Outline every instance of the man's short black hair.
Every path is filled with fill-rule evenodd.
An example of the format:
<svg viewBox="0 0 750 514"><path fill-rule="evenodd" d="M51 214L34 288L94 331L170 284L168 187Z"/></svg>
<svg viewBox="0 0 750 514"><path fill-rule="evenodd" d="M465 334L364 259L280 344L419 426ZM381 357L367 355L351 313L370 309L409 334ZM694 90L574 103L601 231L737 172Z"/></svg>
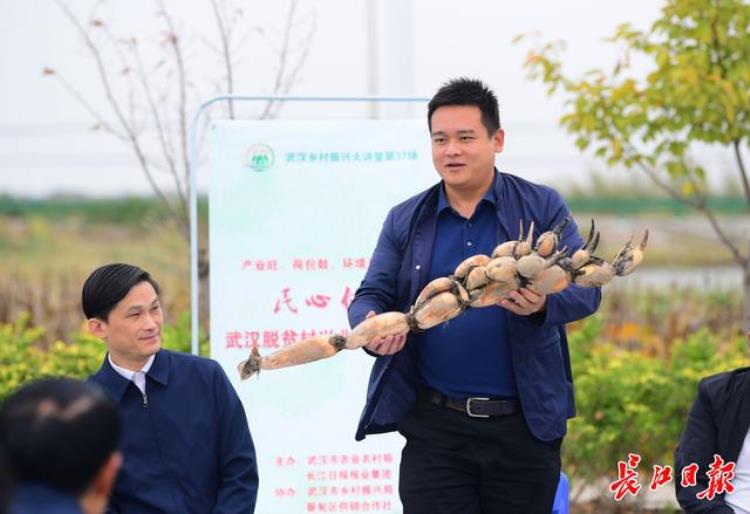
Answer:
<svg viewBox="0 0 750 514"><path fill-rule="evenodd" d="M67 378L54 378L32 382L22 387L7 399L0 409L0 444L13 481L18 483L31 482L43 484L79 497L86 489L107 460L117 449L121 431L121 421L116 408L105 394L95 385Z"/></svg>
<svg viewBox="0 0 750 514"><path fill-rule="evenodd" d="M144 281L150 283L158 295L159 291L158 285L148 272L136 266L120 263L115 263L102 266L92 272L85 282L82 289L82 309L87 319L95 318L107 321L109 314L114 308L130 291L133 287Z"/></svg>
<svg viewBox="0 0 750 514"><path fill-rule="evenodd" d="M500 122L498 102L497 98L490 88L478 80L461 77L447 82L440 88L430 101L428 105L428 126L431 132L431 119L433 114L439 107L456 105L461 106L475 106L479 108L481 113L481 120L490 137L501 128Z"/></svg>

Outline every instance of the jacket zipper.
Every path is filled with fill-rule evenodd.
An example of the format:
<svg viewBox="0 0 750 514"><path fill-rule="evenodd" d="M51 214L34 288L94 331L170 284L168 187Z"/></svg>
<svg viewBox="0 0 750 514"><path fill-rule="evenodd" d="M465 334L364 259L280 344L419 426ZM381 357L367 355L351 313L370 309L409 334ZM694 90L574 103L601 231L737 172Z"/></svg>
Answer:
<svg viewBox="0 0 750 514"><path fill-rule="evenodd" d="M148 399L146 393L142 393L143 403L143 407L144 409L148 407Z"/></svg>

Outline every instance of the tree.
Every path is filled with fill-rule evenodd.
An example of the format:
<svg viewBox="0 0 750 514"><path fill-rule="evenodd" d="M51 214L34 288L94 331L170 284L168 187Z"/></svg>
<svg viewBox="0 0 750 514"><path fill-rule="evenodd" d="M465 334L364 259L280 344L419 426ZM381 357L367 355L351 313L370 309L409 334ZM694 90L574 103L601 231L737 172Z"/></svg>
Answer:
<svg viewBox="0 0 750 514"><path fill-rule="evenodd" d="M705 216L720 240L743 271L744 289L743 330L750 332L750 242L726 230L708 204L707 174L716 170L707 170L690 155L697 145L719 145L732 154L747 205L750 212L750 184L743 156L750 141L750 6L742 0L667 0L660 16L647 31L640 31L627 24L620 25L609 42L622 46L623 54L610 73L596 68L579 78L571 78L563 73L560 55L564 46L560 43L548 43L529 52L525 64L531 79L547 84L549 95L561 90L565 94L567 111L560 119L560 124L576 137L576 145L583 150L593 145L596 155L608 164L639 170L665 193ZM647 62L651 69L647 76L636 76L631 61Z"/></svg>
<svg viewBox="0 0 750 514"><path fill-rule="evenodd" d="M140 169L176 227L185 240L189 240L189 143L188 136L190 117L201 103L213 95L234 93L237 88L237 69L241 52L252 34L268 35L264 29L247 25L242 8L229 0L207 0L217 29L215 41L200 34L187 36L163 0L154 0L156 14L161 25L161 32L157 37L141 33L139 37L116 35L111 22L99 15L105 3L99 0L85 19L75 13L65 0L55 0L65 17L76 31L93 61L99 81L97 92L87 83L74 84L64 73L52 68L45 68L43 74L55 77L95 121L95 129L102 130L121 140L133 153ZM287 94L293 86L306 59L315 30L314 18L310 12L300 14L297 0L290 0L284 27L273 35L278 41L276 71L265 77L249 74L255 80L270 79L272 96ZM196 43L204 45L211 52L216 69L209 72L202 66L191 65L191 59L195 60ZM199 75L221 77L210 94L202 93ZM280 102L268 102L255 117L262 118L275 117L280 107ZM171 177L172 187L170 191L156 179L158 173L166 173ZM230 100L226 107L226 116L236 118L235 106ZM207 272L207 262L203 256L201 269ZM104 96L99 106L93 99ZM157 39L155 51L150 39Z"/></svg>

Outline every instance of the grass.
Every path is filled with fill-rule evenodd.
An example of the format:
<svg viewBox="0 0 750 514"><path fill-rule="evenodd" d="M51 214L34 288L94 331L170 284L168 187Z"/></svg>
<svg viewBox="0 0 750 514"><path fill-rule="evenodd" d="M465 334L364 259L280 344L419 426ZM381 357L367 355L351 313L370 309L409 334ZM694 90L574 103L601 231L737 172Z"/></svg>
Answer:
<svg viewBox="0 0 750 514"><path fill-rule="evenodd" d="M0 321L12 322L23 312L30 312L32 325L45 326L49 340L62 339L79 325L81 318L79 303L80 286L87 275L97 266L110 262L126 262L136 264L152 272L162 285L163 301L169 312L177 315L189 309L189 251L187 243L164 217L156 200L139 198L92 200L54 198L47 201L27 200L0 197ZM590 217L594 217L602 234L602 242L596 254L610 260L635 228L639 237L645 227L652 229L646 260L649 266L709 266L733 264L730 254L716 240L707 224L700 218L681 219L665 214L641 214L626 218L609 214L588 214L574 210L580 229L586 232ZM744 217L728 216L723 220L741 229L748 222ZM205 233L205 203L201 227Z"/></svg>
<svg viewBox="0 0 750 514"><path fill-rule="evenodd" d="M163 288L162 299L168 311L177 315L189 308L189 268L188 245L177 233L161 222L122 225L107 223L88 223L76 218L64 218L53 222L38 215L25 218L0 218L0 320L11 323L23 312L30 312L32 325L46 327L48 340L63 339L83 321L80 309L80 287L90 272L100 265L111 262L126 262L138 265L152 272Z"/></svg>
<svg viewBox="0 0 750 514"><path fill-rule="evenodd" d="M42 199L21 198L4 195L0 195L0 217L19 218L39 217L51 220L58 220L66 218L74 218L90 223L138 224L156 219L165 219L168 211L156 197L93 198L68 196L54 196ZM198 202L200 219L205 220L207 212L207 199L203 197Z"/></svg>

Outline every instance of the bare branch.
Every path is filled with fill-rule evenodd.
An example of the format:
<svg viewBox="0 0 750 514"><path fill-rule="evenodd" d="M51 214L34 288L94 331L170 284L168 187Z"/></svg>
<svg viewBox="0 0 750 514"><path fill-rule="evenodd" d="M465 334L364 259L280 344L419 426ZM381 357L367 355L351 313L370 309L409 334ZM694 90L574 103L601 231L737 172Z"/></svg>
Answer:
<svg viewBox="0 0 750 514"><path fill-rule="evenodd" d="M302 43L302 52L296 64L292 70L288 75L283 88L283 94L288 94L297 80L297 77L303 66L307 58L307 56L311 47L311 43L316 29L316 25L313 19L313 22L309 31ZM277 103L273 112L273 117L277 116L278 112L282 105L281 103Z"/></svg>
<svg viewBox="0 0 750 514"><path fill-rule="evenodd" d="M674 199L691 207L704 214L723 244L729 249L737 263L745 267L749 261L748 257L743 256L739 248L732 241L723 230L719 224L716 216L705 201L694 201L685 197L668 184L662 180L654 170L648 167L639 160L638 165L656 185Z"/></svg>
<svg viewBox="0 0 750 514"><path fill-rule="evenodd" d="M97 17L97 12L102 6L106 4L106 0L97 0L92 7L91 11L89 13L89 19L93 20L98 18Z"/></svg>
<svg viewBox="0 0 750 514"><path fill-rule="evenodd" d="M101 130L113 136L123 142L130 144L131 140L127 134L119 130L104 119L104 118L68 80L61 74L53 70L45 69L44 73L47 75L54 75L56 79L63 87L86 111L93 119L95 123L94 130ZM158 162L146 157L149 166L159 171L169 171L166 167Z"/></svg>
<svg viewBox="0 0 750 514"><path fill-rule="evenodd" d="M182 155L184 177L184 181L188 188L190 183L189 174L188 142L187 134L188 130L186 99L186 77L182 52L179 41L171 15L166 9L162 0L157 0L162 15L169 31L168 40L173 50L177 67L177 82L179 95L178 108L180 140Z"/></svg>
<svg viewBox="0 0 750 514"><path fill-rule="evenodd" d="M107 16L99 16L98 10L107 0L94 0L95 7L90 20L74 13L72 0L55 0L82 40L93 60L105 98L99 107L62 77L56 77L69 92L97 122L98 127L112 134L131 148L154 193L165 206L166 211L183 233L188 235L187 212L187 198L190 192L189 129L188 107L201 102L197 86L190 79L185 67L195 52L188 39L179 34L180 24L167 9L168 1L156 0L157 12L166 36L161 45L161 60L152 68L148 55L135 39L123 40L117 37L117 26L106 24ZM301 9L299 0L290 0L284 26L277 31L281 45L278 57L278 68L274 73L272 87L275 94L288 93L296 82L307 57L315 25ZM248 29L241 10L234 0L210 0L219 33L215 46L206 41L206 46L220 54L220 65L224 72L218 75L224 93L234 94L238 77L237 35L244 36ZM198 140L203 141L213 117L207 112L198 128ZM265 106L263 117L274 116L284 103L272 102ZM236 102L229 102L229 118L237 117ZM162 182L161 172L170 174L168 186ZM255 33L269 34L260 28L255 28ZM172 184L178 197L170 196ZM55 74L54 70L45 70L45 74ZM242 37L240 43L244 43L248 37ZM213 73L210 83L218 76Z"/></svg>
<svg viewBox="0 0 750 514"><path fill-rule="evenodd" d="M692 208L698 209L701 205L699 203L685 197L668 183L660 178L655 170L648 167L639 160L637 163L638 167L664 192L674 199Z"/></svg>
<svg viewBox="0 0 750 514"><path fill-rule="evenodd" d="M235 47L236 49L240 49L245 46L250 38L258 33L262 34L262 30L258 27L254 27L247 30L236 40ZM237 64L237 61L234 62Z"/></svg>
<svg viewBox="0 0 750 514"><path fill-rule="evenodd" d="M123 114L119 102L115 99L109 77L105 67L101 53L80 21L72 12L63 0L55 0L65 15L77 30L87 46L95 60L98 73L108 101L137 156L138 161L151 187L163 203L171 217L177 219L177 215L169 201L154 179L148 162L137 135Z"/></svg>
<svg viewBox="0 0 750 514"><path fill-rule="evenodd" d="M120 62L121 71L127 69L129 65L128 60L121 48L122 41L118 40L114 34L111 31L108 25L102 22L95 22L94 26L99 28L100 31L105 35L108 42L118 57Z"/></svg>
<svg viewBox="0 0 750 514"><path fill-rule="evenodd" d="M287 20L284 29L282 44L279 56L279 63L272 91L275 96L281 90L283 78L286 72L286 62L288 54L291 35L295 12L297 7L297 0L291 0L290 7L287 16ZM259 119L267 119L270 115L274 102L269 100Z"/></svg>
<svg viewBox="0 0 750 514"><path fill-rule="evenodd" d="M740 149L740 140L736 138L733 142L733 146L735 157L737 162L743 188L747 203L750 207L750 182L745 168Z"/></svg>
<svg viewBox="0 0 750 514"><path fill-rule="evenodd" d="M128 120L130 125L135 133L141 133L143 128L138 122L137 112L136 89L131 71L131 67L127 57L121 47L123 40L119 39L112 33L108 24L97 19L92 21L92 25L102 34L116 56L119 60L119 74L126 77L128 108Z"/></svg>
<svg viewBox="0 0 750 514"><path fill-rule="evenodd" d="M221 12L218 4L218 0L211 0L211 2L218 28L222 46L222 55L226 74L227 94L231 95L234 91L233 74L233 68L231 60L231 54L229 40L229 32L225 22L223 13ZM229 119L235 119L234 102L231 100L228 101Z"/></svg>
<svg viewBox="0 0 750 514"><path fill-rule="evenodd" d="M181 206L184 212L188 211L186 194L185 194L170 146L167 141L166 132L156 103L153 97L137 44L133 42L131 48L137 67L137 74L146 97L156 130L163 156L167 163L168 169L173 178L175 186Z"/></svg>
<svg viewBox="0 0 750 514"><path fill-rule="evenodd" d="M196 36L196 39L203 43L208 49L220 55L222 52L220 48L208 39L205 35L201 34L200 34Z"/></svg>
<svg viewBox="0 0 750 514"><path fill-rule="evenodd" d="M124 133L119 131L104 120L103 116L89 103L86 99L65 77L58 73L50 70L51 71L45 71L45 74L54 75L55 77L75 100L86 110L96 123L96 127L105 131L124 141L129 142L128 136Z"/></svg>
<svg viewBox="0 0 750 514"><path fill-rule="evenodd" d="M750 265L750 257L742 255L741 251L739 249L729 238L721 228L715 215L706 204L704 207L697 209L700 211L706 216L709 221L722 242L730 251L738 264L744 268Z"/></svg>

